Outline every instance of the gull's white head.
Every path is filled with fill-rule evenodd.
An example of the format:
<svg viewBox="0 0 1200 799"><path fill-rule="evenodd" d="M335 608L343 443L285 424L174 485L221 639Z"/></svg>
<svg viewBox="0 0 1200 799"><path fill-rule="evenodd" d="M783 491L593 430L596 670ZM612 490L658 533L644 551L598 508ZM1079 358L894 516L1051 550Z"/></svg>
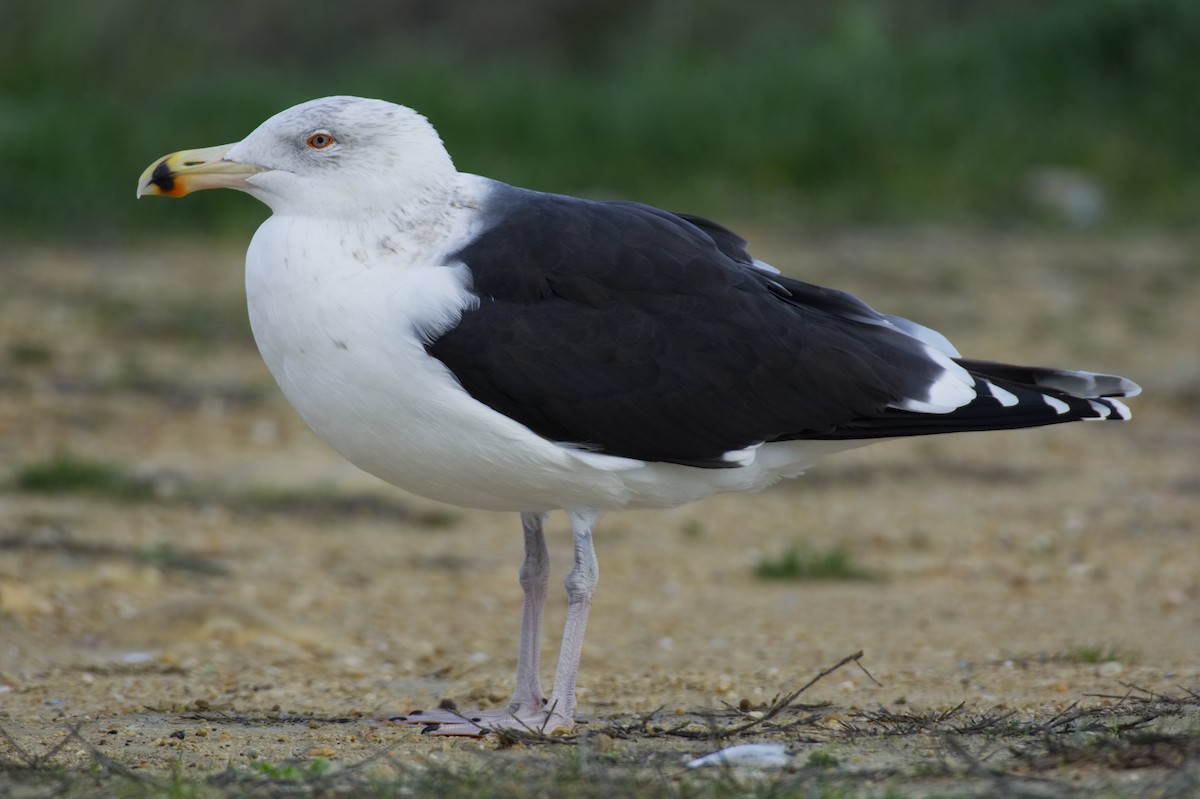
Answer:
<svg viewBox="0 0 1200 799"><path fill-rule="evenodd" d="M423 116L406 107L380 100L343 96L312 100L274 115L237 144L174 153L155 161L139 179L138 194L181 196L195 190L224 187L246 191L282 215L333 217L350 217L386 213L417 214L421 206L443 200L453 184L456 171L435 129Z"/></svg>

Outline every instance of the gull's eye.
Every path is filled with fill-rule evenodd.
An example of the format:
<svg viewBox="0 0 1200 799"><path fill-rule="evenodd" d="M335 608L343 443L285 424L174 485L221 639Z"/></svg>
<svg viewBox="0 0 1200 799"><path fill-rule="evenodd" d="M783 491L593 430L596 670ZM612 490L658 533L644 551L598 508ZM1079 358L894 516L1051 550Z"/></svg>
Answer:
<svg viewBox="0 0 1200 799"><path fill-rule="evenodd" d="M308 147L314 149L325 149L333 145L336 140L331 134L322 131L311 134L306 141Z"/></svg>

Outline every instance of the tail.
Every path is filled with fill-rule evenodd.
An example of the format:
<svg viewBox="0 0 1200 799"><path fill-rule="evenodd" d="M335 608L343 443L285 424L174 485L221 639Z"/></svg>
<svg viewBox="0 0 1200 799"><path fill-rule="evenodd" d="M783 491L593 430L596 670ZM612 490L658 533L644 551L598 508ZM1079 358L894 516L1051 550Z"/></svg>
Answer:
<svg viewBox="0 0 1200 799"><path fill-rule="evenodd" d="M1122 421L1131 417L1128 407L1117 398L1136 396L1141 390L1138 385L1123 377L1098 373L1019 366L978 360L954 359L974 380L975 399L946 414L890 409L880 416L855 420L810 438L830 440L898 437L960 432L1026 428L1077 421L1113 420Z"/></svg>

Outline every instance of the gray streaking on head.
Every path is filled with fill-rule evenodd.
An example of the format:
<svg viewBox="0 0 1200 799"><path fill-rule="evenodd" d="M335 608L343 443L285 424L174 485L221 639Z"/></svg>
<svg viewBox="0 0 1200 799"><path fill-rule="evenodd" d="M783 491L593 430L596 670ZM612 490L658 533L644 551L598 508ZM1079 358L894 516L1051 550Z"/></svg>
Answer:
<svg viewBox="0 0 1200 799"><path fill-rule="evenodd" d="M749 255L744 240L712 221L628 202L600 202L524 190L456 170L432 125L411 109L378 100L332 96L302 104L272 117L238 144L177 153L156 161L142 176L137 193L179 196L203 188L239 188L266 203L274 213L256 232L247 255L246 281L251 323L261 353L284 393L315 432L357 466L408 491L457 505L521 512L526 554L519 578L525 593L515 691L508 707L492 711L413 713L406 719L445 734L478 734L492 728L572 729L576 717L575 685L587 616L598 576L591 529L602 511L627 507L670 507L719 492L756 490L805 471L819 456L878 438L1025 427L1081 420L1129 418L1119 398L1139 393L1137 385L1121 377L963 359L943 335L900 317L882 314L850 295L789 278ZM567 577L568 615L552 694L547 701L540 684L539 650L549 565L542 523L556 508L568 512L575 539L575 565Z"/></svg>

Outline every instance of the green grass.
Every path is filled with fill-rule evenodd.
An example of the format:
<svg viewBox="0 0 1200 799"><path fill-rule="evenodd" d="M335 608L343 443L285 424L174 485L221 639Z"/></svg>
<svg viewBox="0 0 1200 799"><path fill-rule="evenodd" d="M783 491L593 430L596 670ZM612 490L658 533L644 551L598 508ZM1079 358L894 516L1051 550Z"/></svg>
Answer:
<svg viewBox="0 0 1200 799"><path fill-rule="evenodd" d="M306 762L292 762L281 764L276 764L266 761L256 761L251 764L252 769L274 780L289 782L301 782L314 781L329 772L331 765L330 760L318 757Z"/></svg>
<svg viewBox="0 0 1200 799"><path fill-rule="evenodd" d="M1137 654L1134 650L1109 643L1083 643L1070 645L1064 650L1048 653L1022 654L1011 657L1010 660L1025 663L1060 663L1090 665L1096 665L1113 662L1129 665L1137 663L1139 659Z"/></svg>
<svg viewBox="0 0 1200 799"><path fill-rule="evenodd" d="M775 580L866 580L875 579L875 575L855 564L850 550L841 544L824 551L816 551L798 545L790 547L778 556L765 558L756 565L754 575L762 579Z"/></svg>
<svg viewBox="0 0 1200 799"><path fill-rule="evenodd" d="M146 163L169 150L238 140L272 112L322 94L352 93L404 101L431 116L462 168L539 189L635 198L701 213L739 217L764 214L812 222L1013 219L1037 222L1046 216L1025 195L1031 173L1046 166L1074 170L1103 187L1114 220L1188 224L1200 206L1200 125L1193 101L1200 91L1193 44L1200 39L1200 5L1188 0L1064 0L1052 4L931 0L903 3L765 0L753 5L696 0L683 12L670 3L621 4L602 13L541 0L519 0L497 18L492 2L472 0L419 14L405 4L298 5L275 0L241 8L236 24L195 6L143 0L14 4L0 29L0 132L12 157L0 161L0 229L9 234L44 236L182 231L244 235L266 212L248 198L209 192L181 203L132 201L134 181Z"/></svg>
<svg viewBox="0 0 1200 799"><path fill-rule="evenodd" d="M101 495L128 501L150 500L155 495L151 482L134 475L115 463L94 460L60 451L48 459L26 464L17 469L11 484L18 490L34 493L58 494L67 493L83 493Z"/></svg>
<svg viewBox="0 0 1200 799"><path fill-rule="evenodd" d="M415 512L396 500L370 493L346 493L327 485L285 488L261 486L242 487L235 490L190 481L176 475L139 475L117 462L95 460L66 451L61 451L46 459L25 463L16 469L9 483L13 490L44 494L82 494L130 502L158 501L191 504L220 504L235 511L250 514L281 514L343 518L347 516L372 517L406 521L419 527L431 530L450 530L459 524L460 516L452 511L430 510ZM205 571L210 568L202 563L183 562L191 557L167 546L142 553L145 560L174 568Z"/></svg>
<svg viewBox="0 0 1200 799"><path fill-rule="evenodd" d="M18 341L9 345L7 349L7 358L10 364L17 367L34 367L48 365L53 361L53 351L49 346L33 341Z"/></svg>
<svg viewBox="0 0 1200 799"><path fill-rule="evenodd" d="M1065 652L1053 659L1070 663L1083 664L1101 664L1111 662L1117 662L1125 664L1131 664L1136 662L1136 656L1132 651L1109 644L1079 644L1070 646Z"/></svg>
<svg viewBox="0 0 1200 799"><path fill-rule="evenodd" d="M821 750L815 750L810 753L806 761L806 766L813 768L832 768L837 766L839 762L837 757Z"/></svg>
<svg viewBox="0 0 1200 799"><path fill-rule="evenodd" d="M46 765L33 769L12 769L12 788L28 790L30 796L53 796L68 799L98 796L140 798L165 796L192 799L220 799L224 797L323 797L352 796L364 799L404 796L436 796L440 799L473 799L484 796L502 799L544 796L559 799L609 799L613 797L636 797L643 799L836 799L856 795L851 789L813 776L778 772L756 775L713 769L698 773L682 773L677 766L639 766L607 758L591 759L585 764L574 749L539 758L535 768L526 758L491 755L486 765L448 767L423 761L414 767L395 758L372 763L334 765L322 758L281 763L259 762L202 775L177 768L166 774L136 772L94 751L99 760L89 769L68 770Z"/></svg>

